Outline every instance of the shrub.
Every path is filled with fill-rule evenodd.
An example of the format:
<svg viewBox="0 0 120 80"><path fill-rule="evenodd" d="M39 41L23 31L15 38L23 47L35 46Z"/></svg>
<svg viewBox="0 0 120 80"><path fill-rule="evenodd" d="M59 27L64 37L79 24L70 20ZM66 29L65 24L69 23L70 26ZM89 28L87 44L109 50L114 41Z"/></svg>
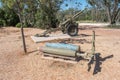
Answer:
<svg viewBox="0 0 120 80"><path fill-rule="evenodd" d="M3 23L1 19L0 22L0 26L3 26Z"/></svg>
<svg viewBox="0 0 120 80"><path fill-rule="evenodd" d="M21 23L17 23L16 26L18 28L22 27L21 26ZM23 27L26 28L27 28L28 25L27 24L23 24Z"/></svg>
<svg viewBox="0 0 120 80"><path fill-rule="evenodd" d="M22 27L21 26L21 23L17 23L16 26L18 28Z"/></svg>
<svg viewBox="0 0 120 80"><path fill-rule="evenodd" d="M112 24L113 25L109 25L106 27L111 28L120 29L120 25Z"/></svg>
<svg viewBox="0 0 120 80"><path fill-rule="evenodd" d="M5 20L0 20L0 26L6 26L6 24Z"/></svg>

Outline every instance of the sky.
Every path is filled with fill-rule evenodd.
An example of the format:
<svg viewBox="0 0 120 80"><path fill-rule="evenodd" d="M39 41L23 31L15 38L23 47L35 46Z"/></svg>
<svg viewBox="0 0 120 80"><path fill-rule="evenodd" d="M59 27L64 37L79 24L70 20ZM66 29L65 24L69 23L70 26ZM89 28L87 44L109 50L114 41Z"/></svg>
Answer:
<svg viewBox="0 0 120 80"><path fill-rule="evenodd" d="M83 9L86 8L84 7L88 5L87 4L86 0L66 0L68 1L63 1L65 2L61 5L61 9L64 10L71 8L74 8ZM80 2L80 6L78 6L74 3L79 2ZM66 5L66 4L68 4L67 8ZM1 8L1 4L0 2L0 6Z"/></svg>
<svg viewBox="0 0 120 80"><path fill-rule="evenodd" d="M0 8L2 4L1 3L0 1Z"/></svg>
<svg viewBox="0 0 120 80"><path fill-rule="evenodd" d="M71 8L74 8L83 9L86 8L84 7L88 5L87 4L86 0L67 0L69 1L65 1L61 6L61 9L64 10ZM74 3L79 2L80 2L80 6L78 6ZM68 4L68 7L66 7L66 4Z"/></svg>

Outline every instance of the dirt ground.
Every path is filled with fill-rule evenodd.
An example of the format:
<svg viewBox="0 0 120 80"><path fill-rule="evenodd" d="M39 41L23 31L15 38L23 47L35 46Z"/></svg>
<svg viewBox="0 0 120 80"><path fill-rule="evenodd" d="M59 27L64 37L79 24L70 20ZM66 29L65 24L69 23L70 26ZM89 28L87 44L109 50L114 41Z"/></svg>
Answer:
<svg viewBox="0 0 120 80"><path fill-rule="evenodd" d="M111 29L96 27L87 26L83 26L79 28L79 35L77 36L77 40L69 41L68 42L81 46L81 50L84 51L90 51L91 47L92 31L93 30L95 30L96 34L96 53L100 53L100 59L99 57L100 63L97 63L99 65L96 69L94 68L95 64L96 63L93 64L92 65L91 69L88 73L87 69L88 69L87 63L89 62L82 60L75 64L61 62L57 61L49 60L45 60L41 58L41 54L38 50L37 52L37 47L42 46L44 46L44 43L34 43L30 37L31 36L36 34L37 33L41 33L43 30L31 28L27 28L23 31L25 31L25 37L27 48L28 53L25 55L23 52L23 48L21 35L20 30L19 28L10 27L6 27L0 28L0 80L120 80L120 34L120 29ZM93 75L94 70L96 70L96 74Z"/></svg>

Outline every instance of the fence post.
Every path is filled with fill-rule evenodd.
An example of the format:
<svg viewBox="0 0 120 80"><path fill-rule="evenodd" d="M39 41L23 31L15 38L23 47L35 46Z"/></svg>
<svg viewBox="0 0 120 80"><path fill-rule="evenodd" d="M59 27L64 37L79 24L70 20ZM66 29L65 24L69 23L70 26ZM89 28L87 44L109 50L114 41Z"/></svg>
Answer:
<svg viewBox="0 0 120 80"><path fill-rule="evenodd" d="M95 31L93 31L92 42L92 53L94 56L95 52Z"/></svg>

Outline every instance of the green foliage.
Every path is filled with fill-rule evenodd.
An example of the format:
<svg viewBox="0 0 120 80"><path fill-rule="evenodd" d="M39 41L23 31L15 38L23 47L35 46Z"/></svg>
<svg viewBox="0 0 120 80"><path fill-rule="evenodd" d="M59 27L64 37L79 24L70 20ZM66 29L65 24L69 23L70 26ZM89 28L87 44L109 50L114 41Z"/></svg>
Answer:
<svg viewBox="0 0 120 80"><path fill-rule="evenodd" d="M16 26L18 28L22 27L21 26L21 23L17 23Z"/></svg>
<svg viewBox="0 0 120 80"><path fill-rule="evenodd" d="M4 17L6 21L7 26L14 26L19 22L19 18L16 14L13 9L5 8L4 10L5 12Z"/></svg>
<svg viewBox="0 0 120 80"><path fill-rule="evenodd" d="M66 19L70 18L78 12L80 11L80 10L72 8L69 8L69 9L61 11L58 12L57 17L61 22L66 20ZM77 19L78 21L78 18Z"/></svg>
<svg viewBox="0 0 120 80"><path fill-rule="evenodd" d="M6 19L6 24L9 25L15 26L18 22L21 22L18 20L22 20L22 21L25 25L26 26L34 26L35 20L35 16L34 18L35 12L36 10L38 6L37 7L37 2L36 1L38 0L0 0L3 4L3 5L2 9L4 9L5 6L5 10L4 10L6 14L4 15Z"/></svg>
<svg viewBox="0 0 120 80"><path fill-rule="evenodd" d="M5 20L0 20L0 24L1 28L2 26L6 26L6 24Z"/></svg>
<svg viewBox="0 0 120 80"><path fill-rule="evenodd" d="M8 7L10 9L15 11L15 12L19 17L20 18L18 20L22 21L25 25L25 26L29 27L38 26L36 27L47 28L44 26L48 25L50 27L55 27L57 26L56 22L58 22L56 15L58 11L60 8L60 6L63 1L63 0L0 0L1 1L2 1L3 5ZM11 21L15 22L15 20L16 22L15 17L13 21L13 16L10 15L10 16L7 14L5 14L6 22L9 25L14 24L9 21ZM8 9L7 12L8 13L9 13ZM6 18L8 17L10 17L10 18ZM9 24L10 23L12 24Z"/></svg>
<svg viewBox="0 0 120 80"><path fill-rule="evenodd" d="M106 15L108 19L110 24L115 24L118 20L120 15L119 11L120 13L120 0L98 0L100 1L96 0L87 0L87 1L97 12L101 10L105 10L103 11L106 12L107 15ZM101 11L101 13L102 13L102 12Z"/></svg>
<svg viewBox="0 0 120 80"><path fill-rule="evenodd" d="M0 8L0 17L1 15L0 20L0 25L3 26L15 26L19 21L19 19L17 15L15 14L17 13L14 13L13 9L8 8L7 6L2 6L4 7Z"/></svg>
<svg viewBox="0 0 120 80"><path fill-rule="evenodd" d="M19 28L21 27L21 23L20 22L15 25L18 29ZM23 24L24 29L25 28L29 27L28 26L27 22L26 24Z"/></svg>
<svg viewBox="0 0 120 80"><path fill-rule="evenodd" d="M24 27L36 27L46 29L46 28L57 27L58 24L61 20L61 22L66 19L71 17L78 12L79 12L78 7L80 7L81 4L79 0L47 0L0 0L0 2L2 1L4 7L0 8L0 25L3 26L15 26L19 27L19 24L20 20L24 23ZM91 6L86 6L86 11L85 11L77 18L76 19L77 21L94 22L108 22L108 15L106 11L105 7L101 1L112 1L113 0L100 0L100 1L94 0L87 0L88 2ZM65 2L66 6L69 7L69 4L66 2L64 1L68 1L74 4L76 4L75 6L71 6L73 7L66 10L60 10L60 7L63 2ZM120 13L115 17L117 17L119 18ZM105 2L106 5L111 2ZM17 3L16 1L18 1L18 5ZM19 8L20 5L20 10ZM110 3L109 5L111 5ZM78 5L80 6L77 6Z"/></svg>
<svg viewBox="0 0 120 80"><path fill-rule="evenodd" d="M36 25L37 27L46 28L57 27L57 24L58 20L56 15L58 11L60 8L60 6L62 2L62 0L40 0L40 1L39 5L40 3L39 7L40 6L38 11L37 12L35 16L36 16Z"/></svg>
<svg viewBox="0 0 120 80"><path fill-rule="evenodd" d="M26 26L31 27L33 27L35 24L36 20L35 16L37 12L38 7L38 3L37 0L30 0L25 3L25 9L24 9L25 21L24 19Z"/></svg>

